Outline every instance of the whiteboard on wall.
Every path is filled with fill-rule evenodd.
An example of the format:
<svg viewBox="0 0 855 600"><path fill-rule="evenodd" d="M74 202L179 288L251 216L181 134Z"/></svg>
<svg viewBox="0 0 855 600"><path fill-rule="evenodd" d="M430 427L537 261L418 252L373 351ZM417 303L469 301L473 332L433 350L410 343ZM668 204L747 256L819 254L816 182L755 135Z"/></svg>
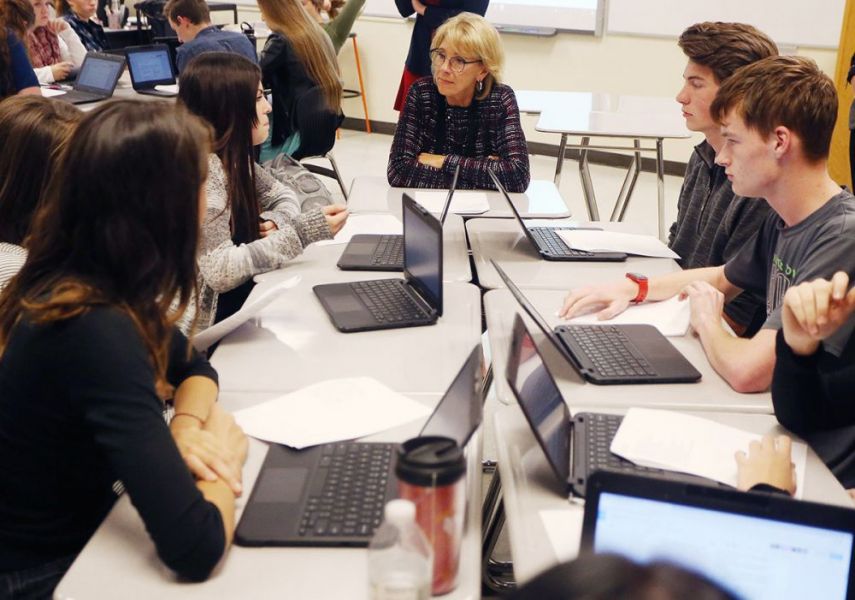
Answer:
<svg viewBox="0 0 855 600"><path fill-rule="evenodd" d="M515 28L538 28L595 33L599 33L598 24L604 20L605 0L491 0L486 16L493 24ZM367 0L363 15L401 18L393 0Z"/></svg>
<svg viewBox="0 0 855 600"><path fill-rule="evenodd" d="M608 19L608 32L677 37L689 25L702 21L727 21L749 23L765 32L779 44L784 45L836 48L839 43L845 0L609 0Z"/></svg>

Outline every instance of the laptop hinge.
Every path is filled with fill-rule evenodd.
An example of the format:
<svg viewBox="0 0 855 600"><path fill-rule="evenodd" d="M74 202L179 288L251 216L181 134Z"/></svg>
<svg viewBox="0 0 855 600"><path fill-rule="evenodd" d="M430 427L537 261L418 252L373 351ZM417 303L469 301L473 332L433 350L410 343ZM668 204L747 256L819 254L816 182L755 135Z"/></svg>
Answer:
<svg viewBox="0 0 855 600"><path fill-rule="evenodd" d="M433 316L437 314L437 310L423 297L415 287L405 280L400 280L407 291L428 314Z"/></svg>

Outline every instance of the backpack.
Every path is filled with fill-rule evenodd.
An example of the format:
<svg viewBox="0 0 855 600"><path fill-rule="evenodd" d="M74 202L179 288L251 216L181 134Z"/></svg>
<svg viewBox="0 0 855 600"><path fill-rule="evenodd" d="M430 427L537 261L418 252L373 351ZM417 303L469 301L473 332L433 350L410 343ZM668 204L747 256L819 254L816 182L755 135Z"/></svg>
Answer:
<svg viewBox="0 0 855 600"><path fill-rule="evenodd" d="M273 159L262 164L263 168L282 183L295 191L301 206L301 212L305 212L310 209L335 204L331 193L320 179L309 171L299 162L287 154L283 153L278 155Z"/></svg>

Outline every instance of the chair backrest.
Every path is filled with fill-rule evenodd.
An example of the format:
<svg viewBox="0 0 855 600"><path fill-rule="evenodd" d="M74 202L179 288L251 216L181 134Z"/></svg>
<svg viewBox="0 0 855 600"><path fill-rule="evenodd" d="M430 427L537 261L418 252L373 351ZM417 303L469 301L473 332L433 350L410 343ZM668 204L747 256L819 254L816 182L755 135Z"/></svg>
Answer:
<svg viewBox="0 0 855 600"><path fill-rule="evenodd" d="M293 157L299 160L308 156L323 156L333 148L336 137L336 132L344 117L342 113L336 114L327 108L320 88L316 86L304 92L298 97L295 110L295 121L301 137L300 147Z"/></svg>

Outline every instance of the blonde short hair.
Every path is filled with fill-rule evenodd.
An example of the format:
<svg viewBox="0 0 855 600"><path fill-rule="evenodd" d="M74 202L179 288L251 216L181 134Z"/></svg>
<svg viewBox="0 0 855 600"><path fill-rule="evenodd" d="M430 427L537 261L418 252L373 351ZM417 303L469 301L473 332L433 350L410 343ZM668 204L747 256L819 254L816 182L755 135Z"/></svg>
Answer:
<svg viewBox="0 0 855 600"><path fill-rule="evenodd" d="M463 12L448 20L436 30L431 46L431 50L439 47L444 44L452 46L457 50L468 57L475 57L481 61L488 74L483 81L484 87L477 99L481 100L489 96L494 85L501 82L501 72L504 62L504 54L498 31L483 17L473 13Z"/></svg>

